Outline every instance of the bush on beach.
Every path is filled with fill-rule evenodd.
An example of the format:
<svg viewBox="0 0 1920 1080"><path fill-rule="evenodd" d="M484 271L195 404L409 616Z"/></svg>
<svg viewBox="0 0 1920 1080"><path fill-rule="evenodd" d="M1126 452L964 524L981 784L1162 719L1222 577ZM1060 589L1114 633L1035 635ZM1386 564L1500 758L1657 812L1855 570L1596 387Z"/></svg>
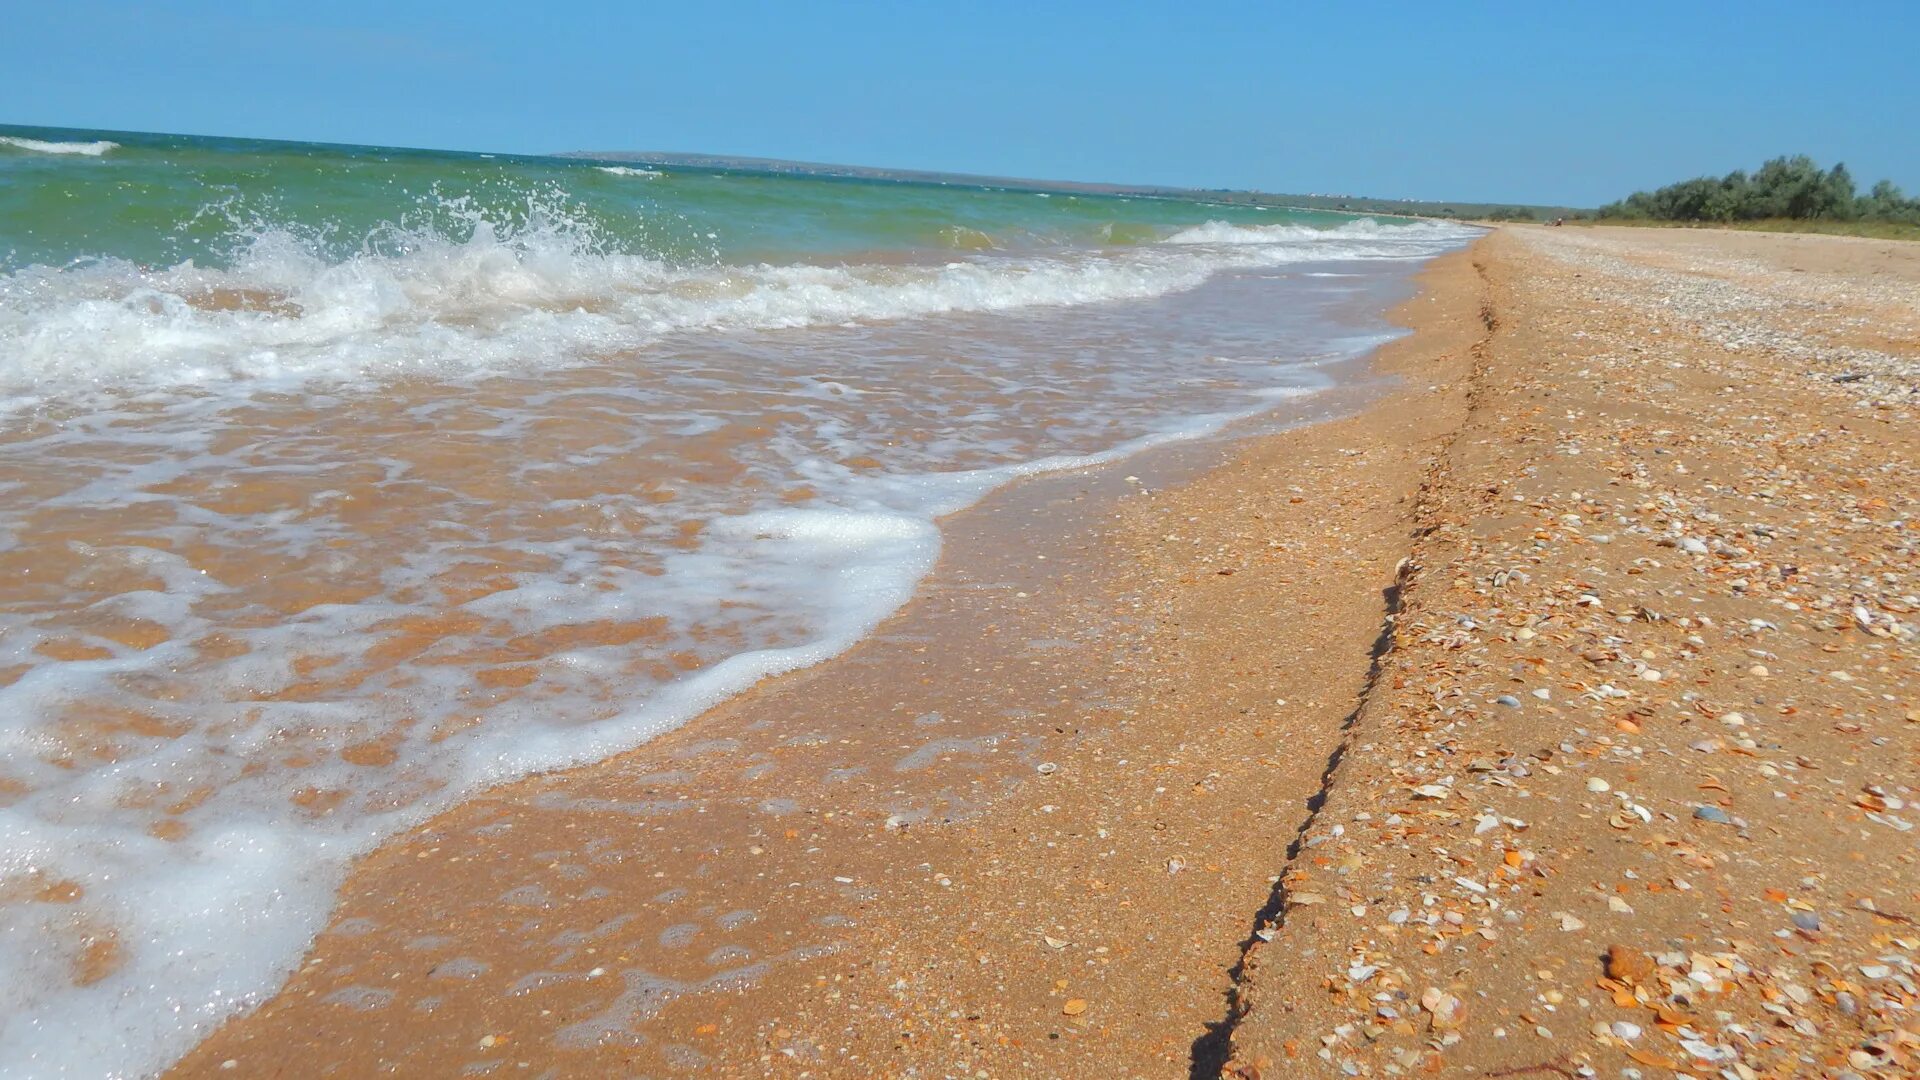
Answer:
<svg viewBox="0 0 1920 1080"><path fill-rule="evenodd" d="M1774 158L1751 175L1739 169L1721 178L1700 177L1650 191L1637 192L1623 200L1601 207L1597 215L1603 219L1638 219L1660 221L1729 223L1749 221L1877 222L1920 225L1920 199L1907 198L1892 181L1882 180L1863 196L1843 163L1823 171L1807 154Z"/></svg>

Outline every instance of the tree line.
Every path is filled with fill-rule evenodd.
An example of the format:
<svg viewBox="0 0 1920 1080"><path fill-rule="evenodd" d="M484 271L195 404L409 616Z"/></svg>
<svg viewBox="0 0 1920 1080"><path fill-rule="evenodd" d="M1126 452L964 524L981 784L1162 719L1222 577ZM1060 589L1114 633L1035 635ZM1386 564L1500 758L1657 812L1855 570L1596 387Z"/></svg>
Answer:
<svg viewBox="0 0 1920 1080"><path fill-rule="evenodd" d="M1774 157L1751 175L1739 169L1721 178L1702 177L1635 194L1599 209L1600 218L1631 218L1670 221L1724 222L1777 219L1886 222L1920 224L1920 198L1907 198L1893 182L1884 179L1862 195L1843 163L1824 170L1808 155Z"/></svg>

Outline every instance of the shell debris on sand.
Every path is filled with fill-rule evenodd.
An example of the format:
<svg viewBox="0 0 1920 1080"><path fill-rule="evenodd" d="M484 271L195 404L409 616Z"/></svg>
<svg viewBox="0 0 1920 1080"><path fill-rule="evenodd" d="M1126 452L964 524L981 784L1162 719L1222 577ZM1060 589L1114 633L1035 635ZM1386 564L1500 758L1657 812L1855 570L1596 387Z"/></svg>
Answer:
<svg viewBox="0 0 1920 1080"><path fill-rule="evenodd" d="M1327 905L1295 909L1249 953L1227 1076L1476 1075L1775 1077L1920 1076L1920 876L1913 842L1920 734L1910 718L1920 674L1912 627L1920 604L1920 371L1920 247L1822 238L1610 229L1504 229L1478 246L1489 330L1475 372L1476 408L1430 472L1391 646L1297 857L1282 868L1290 889L1327 896ZM1467 1004L1454 1024L1415 1022L1454 997ZM1524 837L1493 824L1510 815L1533 823Z"/></svg>

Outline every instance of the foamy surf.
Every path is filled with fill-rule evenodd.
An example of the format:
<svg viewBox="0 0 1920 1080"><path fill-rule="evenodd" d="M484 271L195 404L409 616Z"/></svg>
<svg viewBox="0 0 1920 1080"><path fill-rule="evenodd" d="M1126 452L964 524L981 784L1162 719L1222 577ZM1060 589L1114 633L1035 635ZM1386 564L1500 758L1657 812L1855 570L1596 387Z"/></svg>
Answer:
<svg viewBox="0 0 1920 1080"><path fill-rule="evenodd" d="M31 267L0 277L0 403L37 404L66 393L217 386L235 380L356 382L401 377L463 377L603 362L674 333L783 329L1142 300L1193 289L1217 273L1306 262L1426 258L1460 241L1464 231L1414 227L1396 231L1362 223L1336 228L1260 232L1256 240L1220 230L1187 230L1159 246L1022 255L982 252L941 264L678 266L648 256L600 250L594 237L554 215L522 228L479 220L465 236L384 225L379 234L397 253L356 253L335 261L285 229L269 227L236 239L229 267L206 267L190 261L160 270L111 259L66 269Z"/></svg>
<svg viewBox="0 0 1920 1080"><path fill-rule="evenodd" d="M1451 243L1477 233L1473 228L1433 221L1411 221L1387 224L1371 218L1359 218L1331 230L1291 224L1246 225L1217 220L1180 230L1166 239L1173 244L1218 245L1260 245L1310 242L1331 232L1348 241L1375 240L1399 244L1417 244L1423 242Z"/></svg>
<svg viewBox="0 0 1920 1080"><path fill-rule="evenodd" d="M19 150L35 153L59 155L100 156L118 148L120 144L110 141L101 140L84 142L58 142L37 140L23 137L0 136L0 145L9 146Z"/></svg>
<svg viewBox="0 0 1920 1080"><path fill-rule="evenodd" d="M597 166L597 171L616 176L653 179L665 176L664 172L657 170L645 168L622 166Z"/></svg>
<svg viewBox="0 0 1920 1080"><path fill-rule="evenodd" d="M339 170L326 147L263 159L256 144L147 148L130 136L111 167L156 179L150 191L197 191L178 171L274 176L274 190L182 209L173 234L152 236L150 205L120 223L114 204L10 234L0 213L0 253L44 252L0 270L0 390L15 404L0 426L0 562L12 585L0 613L0 991L0 1071L24 1077L152 1074L275 988L325 922L350 859L483 787L629 750L762 678L836 656L907 601L939 552L938 519L1023 476L1098 464L1207 432L1318 389L1386 332L1377 317L1418 260L1460 243L1466 231L1360 223L1309 229L1292 217L1169 203L690 174L666 184L606 182L585 163L447 160L431 190L401 195L372 153ZM0 167L72 178L74 199L98 198L97 163L58 154Z"/></svg>

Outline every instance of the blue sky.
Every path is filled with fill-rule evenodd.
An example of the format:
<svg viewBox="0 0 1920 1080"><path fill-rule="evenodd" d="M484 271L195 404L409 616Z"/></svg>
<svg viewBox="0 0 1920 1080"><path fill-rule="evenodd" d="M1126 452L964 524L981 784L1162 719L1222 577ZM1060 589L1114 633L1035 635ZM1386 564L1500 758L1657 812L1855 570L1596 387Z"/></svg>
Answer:
<svg viewBox="0 0 1920 1080"><path fill-rule="evenodd" d="M1598 203L1643 186L1746 166L1786 151L1845 161L1863 184L1885 176L1920 191L1920 3L1478 3L884 3L576 2L536 16L536 5L484 0L442 4L341 0L320 4L2 0L0 122L520 152L589 148L701 151L1023 176L1469 200Z"/></svg>

